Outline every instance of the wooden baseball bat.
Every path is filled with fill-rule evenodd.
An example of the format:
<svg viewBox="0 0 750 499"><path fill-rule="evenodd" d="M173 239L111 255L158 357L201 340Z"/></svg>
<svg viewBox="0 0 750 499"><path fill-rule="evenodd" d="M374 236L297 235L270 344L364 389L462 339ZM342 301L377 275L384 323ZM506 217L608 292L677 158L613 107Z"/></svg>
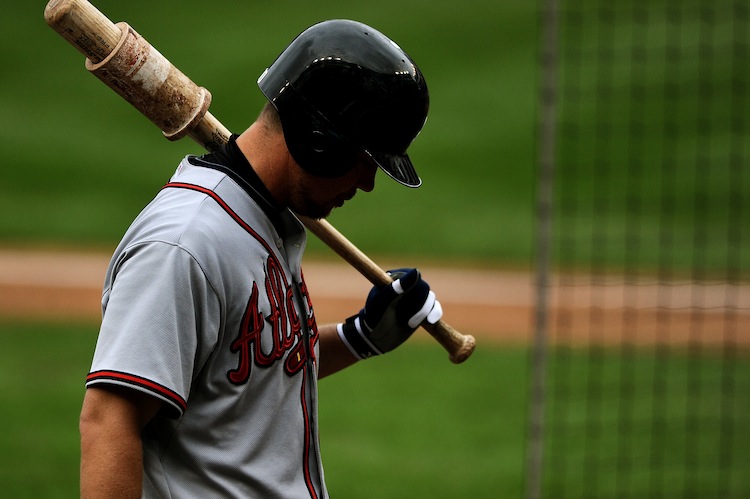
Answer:
<svg viewBox="0 0 750 499"><path fill-rule="evenodd" d="M208 110L212 96L205 88L197 86L127 24L123 22L115 24L86 0L50 0L44 11L46 23L86 57L86 68L137 109L157 126L170 141L189 136L207 150L212 150L229 141L230 133ZM391 283L391 277L325 220L317 220L297 215L305 226L373 284L380 285ZM450 361L460 364L471 355L475 346L475 337L460 333L441 320L433 325L426 321L421 324L449 353Z"/></svg>

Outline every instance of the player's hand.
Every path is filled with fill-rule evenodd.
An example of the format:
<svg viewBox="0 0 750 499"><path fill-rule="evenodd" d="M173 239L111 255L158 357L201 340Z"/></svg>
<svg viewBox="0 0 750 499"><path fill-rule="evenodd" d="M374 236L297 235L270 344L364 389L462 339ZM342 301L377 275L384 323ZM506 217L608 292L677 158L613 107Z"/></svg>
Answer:
<svg viewBox="0 0 750 499"><path fill-rule="evenodd" d="M365 306L357 315L351 317L337 327L339 336L353 354L358 358L363 359L390 351L406 341L421 323L425 320L434 325L442 316L442 307L426 281L421 278L420 272L416 269L396 269L387 272L394 280L391 284L373 287L368 295Z"/></svg>

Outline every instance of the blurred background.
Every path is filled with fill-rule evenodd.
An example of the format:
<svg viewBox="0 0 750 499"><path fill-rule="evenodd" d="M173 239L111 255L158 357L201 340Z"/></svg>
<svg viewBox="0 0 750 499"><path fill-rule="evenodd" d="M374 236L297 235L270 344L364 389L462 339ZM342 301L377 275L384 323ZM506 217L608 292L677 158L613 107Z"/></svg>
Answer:
<svg viewBox="0 0 750 499"><path fill-rule="evenodd" d="M535 9L533 5L506 6L501 12L492 2L474 0L453 8L425 2L287 2L270 5L257 2L137 1L126 3L104 0L95 5L114 22L126 21L196 83L209 89L213 97L211 112L231 130L240 133L253 121L265 101L255 80L297 34L320 20L347 17L365 22L394 38L418 63L426 76L432 98L428 124L413 145L412 157L425 183L423 189L411 191L382 180L376 196L359 196L330 220L367 252L440 256L462 261L510 259L526 266L531 246L533 160ZM84 69L84 58L43 22L44 2L27 2L13 7L3 19L2 141L10 160L0 179L0 234L6 242L106 245L119 238L133 216L168 178L183 155L202 152L192 141L168 142L152 124ZM389 237L370 225L380 219Z"/></svg>
<svg viewBox="0 0 750 499"><path fill-rule="evenodd" d="M435 342L421 334L400 349L321 383L321 441L328 485L333 497L497 497L740 498L750 496L750 356L750 255L748 245L750 33L746 0L528 2L467 1L456 4L416 1L230 2L97 0L94 5L113 21L126 21L195 82L212 91L211 112L235 133L247 128L264 104L255 80L298 32L323 19L350 18L365 22L395 39L423 70L432 96L428 123L409 151L425 185L412 191L380 176L374 194L358 196L329 220L375 261L428 268L446 305L446 319L480 339L475 354L461 366L451 365ZM43 22L44 2L15 2L0 20L0 140L5 160L0 168L0 381L0 494L9 497L76 497L78 484L78 413L97 330L96 305L106 259L133 218L167 180L184 155L202 153L189 139L171 143L147 120L85 70L83 57ZM311 236L307 262L317 265L319 283L341 280L341 293L355 295L332 266L338 258ZM36 271L33 284L23 280L20 263ZM45 291L45 277L55 274L56 291Z"/></svg>

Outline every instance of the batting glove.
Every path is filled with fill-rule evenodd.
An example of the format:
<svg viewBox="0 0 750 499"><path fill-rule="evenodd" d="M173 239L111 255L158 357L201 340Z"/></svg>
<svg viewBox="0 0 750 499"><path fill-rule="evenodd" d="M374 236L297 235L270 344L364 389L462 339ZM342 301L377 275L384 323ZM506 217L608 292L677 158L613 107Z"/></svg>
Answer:
<svg viewBox="0 0 750 499"><path fill-rule="evenodd" d="M442 316L442 308L434 293L423 279L417 269L396 269L387 272L395 280L387 285L373 287L368 295L365 306L358 314L349 318L343 323L337 325L338 336L356 358L364 359L393 350L407 340L420 324L425 320L434 325Z"/></svg>

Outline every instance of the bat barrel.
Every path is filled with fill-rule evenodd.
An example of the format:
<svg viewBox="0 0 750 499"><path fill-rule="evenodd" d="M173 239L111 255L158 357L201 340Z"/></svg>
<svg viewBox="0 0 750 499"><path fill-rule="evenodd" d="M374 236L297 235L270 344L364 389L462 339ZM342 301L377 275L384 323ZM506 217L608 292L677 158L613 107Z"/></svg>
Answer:
<svg viewBox="0 0 750 499"><path fill-rule="evenodd" d="M99 63L110 54L121 39L121 32L119 28L90 3L85 0L51 0L45 8L44 15L47 24L65 39L86 57L94 63Z"/></svg>
<svg viewBox="0 0 750 499"><path fill-rule="evenodd" d="M86 57L86 68L156 125L169 140L176 140L188 135L206 149L213 149L228 141L230 134L208 111L212 97L208 90L195 84L126 23L114 23L86 0L51 0L47 5L44 12L46 23Z"/></svg>
<svg viewBox="0 0 750 499"><path fill-rule="evenodd" d="M142 113L158 127L169 140L176 140L185 136L203 117L207 111L211 101L211 95L206 89L195 84L126 23L121 22L116 24L121 34L120 39L108 56L96 64L87 58L86 66L88 70Z"/></svg>

